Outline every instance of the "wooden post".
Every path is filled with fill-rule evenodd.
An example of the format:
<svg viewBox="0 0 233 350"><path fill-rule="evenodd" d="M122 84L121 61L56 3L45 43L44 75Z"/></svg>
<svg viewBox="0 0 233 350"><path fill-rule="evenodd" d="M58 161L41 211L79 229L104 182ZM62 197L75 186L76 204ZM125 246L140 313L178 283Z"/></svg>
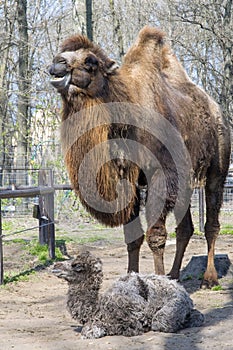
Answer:
<svg viewBox="0 0 233 350"><path fill-rule="evenodd" d="M49 251L49 255L51 259L55 259L55 234L54 215L54 193L48 195L49 212L48 229L48 241Z"/></svg>
<svg viewBox="0 0 233 350"><path fill-rule="evenodd" d="M49 255L51 259L55 259L55 234L54 215L54 190L53 192L45 196L45 211L47 215L48 221L48 239ZM53 172L50 168L49 180L49 184L47 184L51 187L53 187L54 183L53 182Z"/></svg>
<svg viewBox="0 0 233 350"><path fill-rule="evenodd" d="M48 244L48 218L44 216L41 216L39 220L39 241L40 245L43 245Z"/></svg>
<svg viewBox="0 0 233 350"><path fill-rule="evenodd" d="M48 224L48 218L46 217L45 210L44 206L45 196L41 195L40 194L39 199L38 217L39 223L39 243L42 245L48 244L48 227L47 222ZM38 180L39 186L46 186L47 184L46 178L46 174L45 170L40 170L39 172L39 176Z"/></svg>
<svg viewBox="0 0 233 350"><path fill-rule="evenodd" d="M39 238L40 244L48 244L49 253L50 259L55 259L55 237L54 214L54 190L51 192L39 197L39 210L40 214L39 223L40 228L39 231ZM39 171L39 186L48 186L53 188L53 172L50 168L49 174L44 170Z"/></svg>
<svg viewBox="0 0 233 350"><path fill-rule="evenodd" d="M2 236L2 223L1 206L1 198L0 200L0 285L3 284L4 280L3 265L3 253Z"/></svg>

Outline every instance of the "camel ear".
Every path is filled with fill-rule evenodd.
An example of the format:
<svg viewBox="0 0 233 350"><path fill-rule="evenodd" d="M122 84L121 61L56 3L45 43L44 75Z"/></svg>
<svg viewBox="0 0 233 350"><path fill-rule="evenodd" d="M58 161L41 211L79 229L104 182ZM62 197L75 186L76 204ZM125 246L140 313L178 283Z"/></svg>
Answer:
<svg viewBox="0 0 233 350"><path fill-rule="evenodd" d="M119 67L118 63L115 61L111 59L108 59L105 64L106 69L105 70L107 74L113 74Z"/></svg>
<svg viewBox="0 0 233 350"><path fill-rule="evenodd" d="M99 63L98 59L93 53L89 53L85 60L85 69L89 71L95 71L98 67Z"/></svg>

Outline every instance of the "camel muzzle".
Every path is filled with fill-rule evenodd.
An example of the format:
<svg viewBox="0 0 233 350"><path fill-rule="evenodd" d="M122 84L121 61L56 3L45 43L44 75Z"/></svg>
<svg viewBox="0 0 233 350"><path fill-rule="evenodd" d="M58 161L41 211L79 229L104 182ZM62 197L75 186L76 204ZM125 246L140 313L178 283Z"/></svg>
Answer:
<svg viewBox="0 0 233 350"><path fill-rule="evenodd" d="M69 72L67 72L66 65L64 64L58 63L54 63L50 66L49 71L49 73L51 76L50 82L58 91L66 89L71 79L71 73Z"/></svg>

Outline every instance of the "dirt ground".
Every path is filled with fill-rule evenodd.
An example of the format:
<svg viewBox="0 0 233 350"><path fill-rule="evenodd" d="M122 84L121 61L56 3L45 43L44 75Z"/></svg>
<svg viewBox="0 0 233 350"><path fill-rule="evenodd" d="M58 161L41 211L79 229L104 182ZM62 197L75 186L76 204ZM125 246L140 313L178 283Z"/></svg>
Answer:
<svg viewBox="0 0 233 350"><path fill-rule="evenodd" d="M70 316L66 308L66 298L67 286L65 282L57 278L50 273L49 268L46 268L29 277L28 281L7 284L0 288L0 350L37 350L41 349L48 350L124 350L128 349L135 350L176 350L233 349L233 275L230 273L220 280L222 291L199 290L200 281L195 278L182 282L189 292L197 308L205 314L205 324L199 328L186 329L174 334L167 334L155 332L150 332L143 335L130 338L120 336L106 337L95 340L82 340L77 329L78 324ZM88 245L67 245L68 254L74 255L80 250L90 250L103 260L104 272L104 289L126 271L127 259L127 253L123 240L118 240L114 243L98 242ZM183 266L186 266L192 255L206 255L206 245L203 237L196 236L191 240L184 259ZM233 237L227 236L222 236L218 238L216 254L227 254L233 263ZM153 272L152 256L145 242L141 252L140 268L142 273L149 273ZM169 239L166 247L165 264L167 273L170 268L173 260L175 248L175 239ZM12 257L12 264L17 258L17 252L13 252ZM10 247L5 246L5 255Z"/></svg>

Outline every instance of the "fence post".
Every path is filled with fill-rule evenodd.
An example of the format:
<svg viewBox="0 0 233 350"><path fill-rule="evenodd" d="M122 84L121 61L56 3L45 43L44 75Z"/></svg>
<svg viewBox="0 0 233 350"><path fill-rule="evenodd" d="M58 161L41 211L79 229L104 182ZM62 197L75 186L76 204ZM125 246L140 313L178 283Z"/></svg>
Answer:
<svg viewBox="0 0 233 350"><path fill-rule="evenodd" d="M200 232L204 232L204 188L202 187L200 187L198 192L199 196L199 230Z"/></svg>
<svg viewBox="0 0 233 350"><path fill-rule="evenodd" d="M51 259L55 259L55 234L54 215L54 194L55 190L53 192L45 196L45 211L47 215L48 221L48 239L49 255ZM49 186L54 188L53 174L53 170L51 169L50 168L49 181Z"/></svg>
<svg viewBox="0 0 233 350"><path fill-rule="evenodd" d="M3 265L3 253L2 236L2 222L1 205L1 198L0 200L0 285L3 284L4 280Z"/></svg>
<svg viewBox="0 0 233 350"><path fill-rule="evenodd" d="M54 190L53 192L39 197L39 238L40 244L48 244L49 254L51 259L55 259L55 238L54 215ZM49 174L44 170L39 171L39 186L45 186L54 187L53 178L53 172L50 168Z"/></svg>
<svg viewBox="0 0 233 350"><path fill-rule="evenodd" d="M48 244L48 220L44 211L45 211L44 206L45 197L41 195L39 197L38 218L39 222L39 243L42 245ZM40 170L38 176L39 176L38 181L39 186L46 186L47 184L46 177L46 173L44 169Z"/></svg>

